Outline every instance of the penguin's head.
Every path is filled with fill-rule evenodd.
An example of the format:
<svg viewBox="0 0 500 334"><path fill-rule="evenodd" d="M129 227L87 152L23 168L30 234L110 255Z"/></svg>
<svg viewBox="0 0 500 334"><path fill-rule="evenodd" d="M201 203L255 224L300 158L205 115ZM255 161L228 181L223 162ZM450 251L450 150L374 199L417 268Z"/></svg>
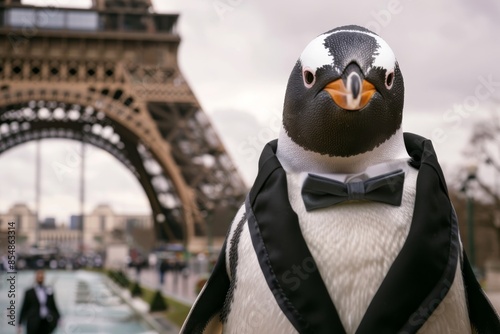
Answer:
<svg viewBox="0 0 500 334"><path fill-rule="evenodd" d="M351 157L373 150L393 136L401 126L404 97L404 89L403 78L393 52L387 43L376 34L364 28L356 26L344 26L329 31L313 39L303 51L290 76L285 96L283 119L283 126L288 136L303 149L324 155L340 157Z"/></svg>

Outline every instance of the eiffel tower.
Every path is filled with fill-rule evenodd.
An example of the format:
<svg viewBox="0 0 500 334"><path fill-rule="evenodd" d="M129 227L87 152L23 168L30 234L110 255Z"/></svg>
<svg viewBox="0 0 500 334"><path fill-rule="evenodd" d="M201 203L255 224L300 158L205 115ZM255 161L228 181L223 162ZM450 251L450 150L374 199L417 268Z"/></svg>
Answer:
<svg viewBox="0 0 500 334"><path fill-rule="evenodd" d="M178 67L177 55L180 39L177 29L178 14L155 14L150 0L94 0L91 9L35 7L22 4L20 0L1 0L0 8L0 154L25 142L48 138L63 138L86 142L107 151L127 167L139 181L146 193L152 210L158 240L182 242L186 245L211 233L218 228L223 231L228 222L218 218L232 214L242 202L246 188L215 131Z"/></svg>

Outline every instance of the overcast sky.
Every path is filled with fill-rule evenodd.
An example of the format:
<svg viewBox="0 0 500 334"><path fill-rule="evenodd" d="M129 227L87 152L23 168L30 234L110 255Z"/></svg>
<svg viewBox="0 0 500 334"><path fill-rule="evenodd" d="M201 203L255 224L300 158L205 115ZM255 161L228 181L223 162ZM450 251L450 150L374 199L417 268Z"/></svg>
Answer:
<svg viewBox="0 0 500 334"><path fill-rule="evenodd" d="M182 39L179 56L181 70L217 130L248 184L252 183L256 173L257 159L262 146L276 135L280 122L284 92L290 71L302 50L316 36L339 25L354 24L365 26L382 36L394 50L404 76L406 91L403 129L432 138L439 157L447 174L452 174L468 162L461 152L467 143L470 128L474 121L500 112L493 102L500 97L500 39L500 4L497 0L461 1L421 1L409 0L377 1L329 1L199 0L155 0L155 9L159 12L180 13L179 32ZM104 201L110 202L117 212L150 212L148 202L139 184L128 171L105 152L89 147L87 178L87 210ZM57 216L59 221L78 211L78 171L75 167L61 178L54 170L54 165L79 151L79 143L52 140L43 142L42 216ZM34 142L11 150L0 157L0 212L6 210L12 203L23 201L34 206ZM31 1L26 2L33 3L88 6L89 1Z"/></svg>

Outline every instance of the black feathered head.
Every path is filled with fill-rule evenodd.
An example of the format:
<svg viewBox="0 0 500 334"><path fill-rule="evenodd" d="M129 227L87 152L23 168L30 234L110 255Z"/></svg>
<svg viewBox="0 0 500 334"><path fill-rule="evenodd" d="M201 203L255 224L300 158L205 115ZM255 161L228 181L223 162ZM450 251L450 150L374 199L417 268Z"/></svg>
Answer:
<svg viewBox="0 0 500 334"><path fill-rule="evenodd" d="M370 151L390 138L401 127L404 96L403 78L393 52L387 43L375 33L358 26L344 26L329 31L317 37L309 43L302 53L291 73L286 91L283 116L283 126L289 137L297 144L307 150L330 156L349 157Z"/></svg>

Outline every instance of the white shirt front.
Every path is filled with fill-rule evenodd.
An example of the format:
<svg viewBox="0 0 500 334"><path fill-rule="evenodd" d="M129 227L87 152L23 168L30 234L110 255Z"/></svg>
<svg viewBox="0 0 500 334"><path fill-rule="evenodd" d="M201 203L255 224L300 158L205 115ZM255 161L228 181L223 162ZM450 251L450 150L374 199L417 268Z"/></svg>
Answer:
<svg viewBox="0 0 500 334"><path fill-rule="evenodd" d="M40 306L40 316L42 319L47 317L49 313L46 305L47 301L47 292L45 288L45 287L38 285L35 286L35 290Z"/></svg>

